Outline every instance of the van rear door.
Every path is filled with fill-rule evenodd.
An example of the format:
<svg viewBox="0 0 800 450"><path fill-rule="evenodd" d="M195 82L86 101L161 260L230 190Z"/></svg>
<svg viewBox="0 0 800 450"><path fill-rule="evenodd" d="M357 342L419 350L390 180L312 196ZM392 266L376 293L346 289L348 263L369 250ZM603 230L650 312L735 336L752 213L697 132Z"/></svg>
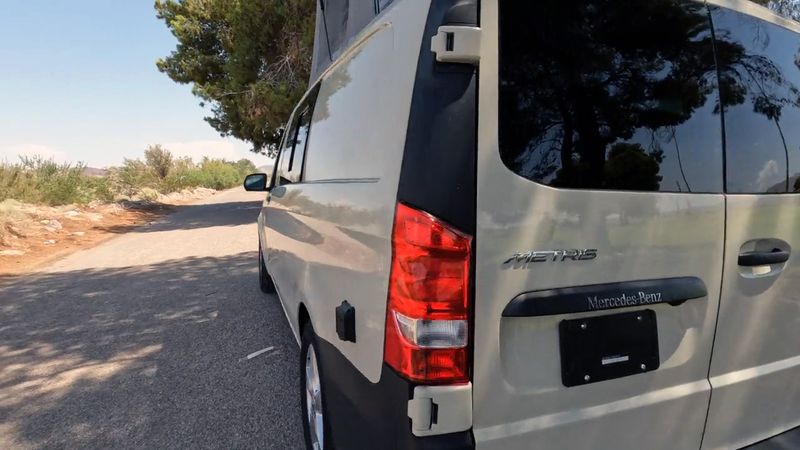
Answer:
<svg viewBox="0 0 800 450"><path fill-rule="evenodd" d="M710 397L708 374L721 279L725 228L725 206L717 81L710 22L703 2L663 0L642 2L545 0L530 2L484 0L481 5L481 51L479 97L478 170L474 326L474 434L478 449L533 448L699 448Z"/></svg>
<svg viewBox="0 0 800 450"><path fill-rule="evenodd" d="M800 425L800 263L796 258L800 242L800 180L800 70L797 57L800 46L800 26L781 19L762 7L751 7L740 10L712 7L712 17L718 42L720 71L730 88L723 90L726 123L727 209L725 263L719 318L709 378L713 389L703 448L740 448Z"/></svg>

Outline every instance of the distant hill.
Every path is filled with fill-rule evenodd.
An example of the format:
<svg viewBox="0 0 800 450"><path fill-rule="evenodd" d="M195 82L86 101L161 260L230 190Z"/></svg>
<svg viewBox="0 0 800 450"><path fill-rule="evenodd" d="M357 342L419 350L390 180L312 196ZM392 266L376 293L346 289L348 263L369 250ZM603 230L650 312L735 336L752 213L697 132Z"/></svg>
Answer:
<svg viewBox="0 0 800 450"><path fill-rule="evenodd" d="M96 177L101 177L106 176L108 171L104 169L97 168L91 167L85 167L82 172L83 176Z"/></svg>

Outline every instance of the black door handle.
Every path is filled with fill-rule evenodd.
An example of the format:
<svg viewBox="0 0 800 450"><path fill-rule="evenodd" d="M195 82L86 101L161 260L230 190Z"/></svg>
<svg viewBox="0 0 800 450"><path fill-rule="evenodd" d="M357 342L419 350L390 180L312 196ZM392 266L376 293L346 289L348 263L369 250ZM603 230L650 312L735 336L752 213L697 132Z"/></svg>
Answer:
<svg viewBox="0 0 800 450"><path fill-rule="evenodd" d="M774 247L774 250L761 252L757 251L745 252L739 254L738 259L738 264L741 266L759 266L782 263L788 261L790 254L788 251L783 251Z"/></svg>

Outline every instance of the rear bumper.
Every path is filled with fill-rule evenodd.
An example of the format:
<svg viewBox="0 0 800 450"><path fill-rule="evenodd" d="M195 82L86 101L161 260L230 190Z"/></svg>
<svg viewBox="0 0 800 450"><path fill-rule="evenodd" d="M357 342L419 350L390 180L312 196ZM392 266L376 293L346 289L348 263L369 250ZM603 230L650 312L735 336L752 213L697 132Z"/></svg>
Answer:
<svg viewBox="0 0 800 450"><path fill-rule="evenodd" d="M327 413L332 430L334 447L338 449L370 449L374 448L404 450L450 450L475 448L472 430L456 433L422 437L412 435L410 420L408 416L408 401L412 398L415 385L402 378L384 363L379 383L373 383L363 376L334 346L318 337L320 363L325 382L324 388Z"/></svg>

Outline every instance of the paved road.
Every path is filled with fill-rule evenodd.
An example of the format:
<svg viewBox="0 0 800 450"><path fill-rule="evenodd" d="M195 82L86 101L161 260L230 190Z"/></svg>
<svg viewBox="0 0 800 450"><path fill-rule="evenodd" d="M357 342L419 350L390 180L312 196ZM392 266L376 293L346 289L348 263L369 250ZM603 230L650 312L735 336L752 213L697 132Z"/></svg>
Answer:
<svg viewBox="0 0 800 450"><path fill-rule="evenodd" d="M302 448L298 387L298 350L277 299L260 293L257 282L257 243L255 222L262 195L236 190L223 192L202 203L184 207L159 222L54 263L38 274L0 281L0 446L3 450L33 448L225 448ZM270 349L250 359L246 356L263 349Z"/></svg>

